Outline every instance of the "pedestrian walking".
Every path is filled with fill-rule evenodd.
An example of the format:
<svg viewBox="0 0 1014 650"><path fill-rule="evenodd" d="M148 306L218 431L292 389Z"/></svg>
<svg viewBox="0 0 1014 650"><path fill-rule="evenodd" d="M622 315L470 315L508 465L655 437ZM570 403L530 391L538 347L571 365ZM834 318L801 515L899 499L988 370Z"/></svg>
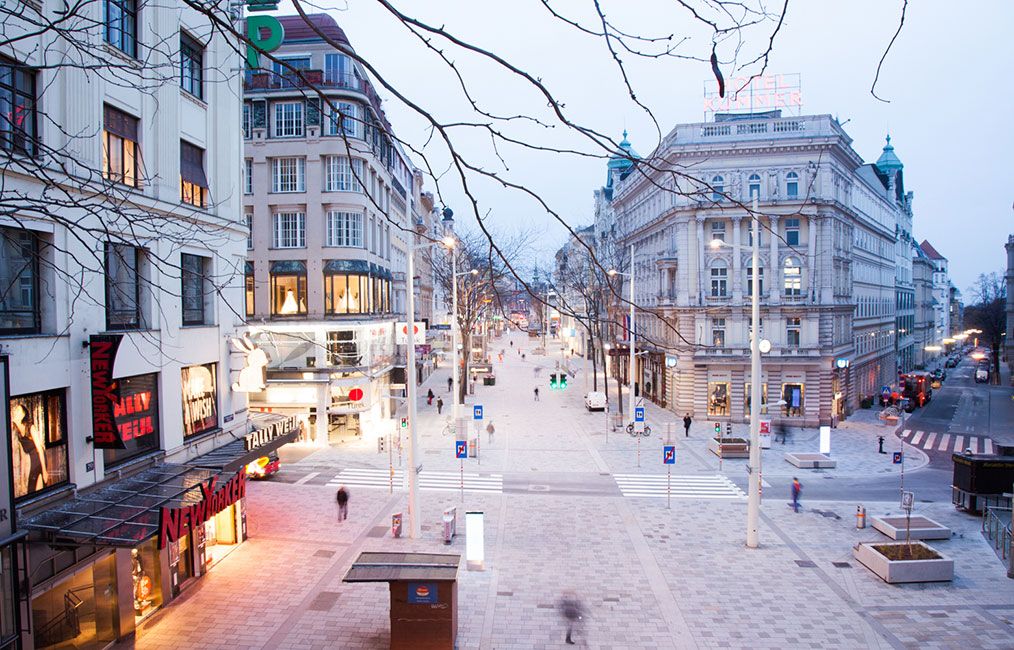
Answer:
<svg viewBox="0 0 1014 650"><path fill-rule="evenodd" d="M800 505L799 500L802 486L798 479L794 476L791 488L792 504L794 511L798 513Z"/></svg>
<svg viewBox="0 0 1014 650"><path fill-rule="evenodd" d="M534 391L534 401L539 401L539 388L535 386Z"/></svg>
<svg viewBox="0 0 1014 650"><path fill-rule="evenodd" d="M442 413L442 409L444 404L443 399L438 397L437 400L436 404L437 404L438 415Z"/></svg>
<svg viewBox="0 0 1014 650"><path fill-rule="evenodd" d="M526 358L526 354L522 353L521 355L522 357L523 362Z"/></svg>
<svg viewBox="0 0 1014 650"><path fill-rule="evenodd" d="M495 428L492 419L488 424L486 428L488 435L488 442L492 445Z"/></svg>
<svg viewBox="0 0 1014 650"><path fill-rule="evenodd" d="M509 343L511 348L512 346L513 348L513 342L512 340Z"/></svg>
<svg viewBox="0 0 1014 650"><path fill-rule="evenodd" d="M690 414L686 413L683 419L683 423L685 431L685 437L689 437L689 432L692 422Z"/></svg>
<svg viewBox="0 0 1014 650"><path fill-rule="evenodd" d="M347 489L343 484L337 489L336 500L338 507L338 517L339 521L343 521L347 519L348 513L348 509L349 493Z"/></svg>
<svg viewBox="0 0 1014 650"><path fill-rule="evenodd" d="M435 396L433 391L432 389L428 389L427 396L427 405L432 405Z"/></svg>
<svg viewBox="0 0 1014 650"><path fill-rule="evenodd" d="M572 638L579 629L583 618L583 607L580 601L574 592L570 591L564 593L559 603L559 607L567 628L566 636L565 640L567 644L575 645L577 643Z"/></svg>
<svg viewBox="0 0 1014 650"><path fill-rule="evenodd" d="M453 383L453 379L452 377L448 377L447 381L448 391L449 393L452 389Z"/></svg>

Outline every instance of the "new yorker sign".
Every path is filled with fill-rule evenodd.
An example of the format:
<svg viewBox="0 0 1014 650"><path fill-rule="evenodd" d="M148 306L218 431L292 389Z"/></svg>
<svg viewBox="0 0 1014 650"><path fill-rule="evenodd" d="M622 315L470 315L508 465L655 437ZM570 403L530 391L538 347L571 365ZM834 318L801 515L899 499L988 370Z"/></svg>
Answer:
<svg viewBox="0 0 1014 650"><path fill-rule="evenodd" d="M260 67L259 57L260 53L273 52L280 47L284 39L284 28L276 17L268 15L251 15L246 20L246 34L248 42L246 57L248 68L255 70ZM277 10L277 0L246 0L248 12L260 12Z"/></svg>
<svg viewBox="0 0 1014 650"><path fill-rule="evenodd" d="M203 496L202 500L192 505L175 508L161 507L159 515L159 530L158 549L165 548L167 542L174 542L204 523L214 516L245 496L246 480L247 480L245 465L233 477L217 490L215 488L217 477L213 477L201 485Z"/></svg>
<svg viewBox="0 0 1014 650"><path fill-rule="evenodd" d="M251 451L265 445L275 439L291 433L297 429L299 424L297 415L289 417L259 429L245 436L244 441L245 451Z"/></svg>

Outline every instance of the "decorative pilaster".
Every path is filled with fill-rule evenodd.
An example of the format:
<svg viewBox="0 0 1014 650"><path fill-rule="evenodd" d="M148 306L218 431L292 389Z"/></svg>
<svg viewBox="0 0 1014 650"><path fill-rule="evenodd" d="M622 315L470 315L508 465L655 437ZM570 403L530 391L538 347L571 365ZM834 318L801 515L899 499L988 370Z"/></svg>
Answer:
<svg viewBox="0 0 1014 650"><path fill-rule="evenodd" d="M734 304L741 304L743 299L742 282L741 236L741 231L742 217L738 216L732 217L733 225L733 263L732 294Z"/></svg>
<svg viewBox="0 0 1014 650"><path fill-rule="evenodd" d="M781 281L779 263L778 246L779 242L778 215L770 215L770 227L771 231L770 242L770 251L769 270L767 274L770 288L769 293L770 303L775 304L779 303Z"/></svg>

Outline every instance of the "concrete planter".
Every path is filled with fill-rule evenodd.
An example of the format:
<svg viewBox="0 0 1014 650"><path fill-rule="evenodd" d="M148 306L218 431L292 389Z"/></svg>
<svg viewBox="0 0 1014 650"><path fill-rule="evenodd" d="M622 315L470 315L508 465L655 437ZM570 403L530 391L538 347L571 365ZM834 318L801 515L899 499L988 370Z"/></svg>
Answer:
<svg viewBox="0 0 1014 650"><path fill-rule="evenodd" d="M937 555L936 559L900 560L891 560L876 549L875 546L904 546L906 542L889 542L884 544L860 543L853 548L854 557L888 584L949 581L953 580L954 566L953 560L942 555L922 542L913 542L913 547L919 546Z"/></svg>
<svg viewBox="0 0 1014 650"><path fill-rule="evenodd" d="M708 449L717 456L724 458L749 458L749 441L741 438L711 438L708 442Z"/></svg>
<svg viewBox="0 0 1014 650"><path fill-rule="evenodd" d="M941 540L950 539L952 534L950 529L935 521L922 516L912 516L910 522L910 538L914 540ZM894 540L904 539L906 535L906 516L893 516L891 517L871 517L872 527Z"/></svg>
<svg viewBox="0 0 1014 650"><path fill-rule="evenodd" d="M790 452L784 454L785 460L796 467L803 469L828 469L836 467L836 461L823 454L815 453L794 453Z"/></svg>

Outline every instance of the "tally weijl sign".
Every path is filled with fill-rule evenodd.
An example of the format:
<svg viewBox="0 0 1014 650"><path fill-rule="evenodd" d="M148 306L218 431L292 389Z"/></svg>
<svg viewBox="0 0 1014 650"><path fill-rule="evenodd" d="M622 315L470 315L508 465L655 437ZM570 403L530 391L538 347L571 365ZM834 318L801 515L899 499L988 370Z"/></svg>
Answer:
<svg viewBox="0 0 1014 650"><path fill-rule="evenodd" d="M284 39L284 28L276 17L268 15L251 15L246 20L246 34L248 41L246 59L248 68L255 70L260 68L260 53L266 53L275 51L280 47ZM247 8L249 12L260 12L277 10L277 2L270 0L247 0Z"/></svg>
<svg viewBox="0 0 1014 650"><path fill-rule="evenodd" d="M246 435L244 441L245 451L251 451L260 447L279 437L286 435L298 429L299 425L298 416L291 416L280 421L271 424Z"/></svg>
<svg viewBox="0 0 1014 650"><path fill-rule="evenodd" d="M158 549L165 548L167 542L175 542L217 514L244 497L247 477L245 466L219 489L215 490L216 476L201 485L203 497L197 504L175 508L161 507L159 515L159 530Z"/></svg>

